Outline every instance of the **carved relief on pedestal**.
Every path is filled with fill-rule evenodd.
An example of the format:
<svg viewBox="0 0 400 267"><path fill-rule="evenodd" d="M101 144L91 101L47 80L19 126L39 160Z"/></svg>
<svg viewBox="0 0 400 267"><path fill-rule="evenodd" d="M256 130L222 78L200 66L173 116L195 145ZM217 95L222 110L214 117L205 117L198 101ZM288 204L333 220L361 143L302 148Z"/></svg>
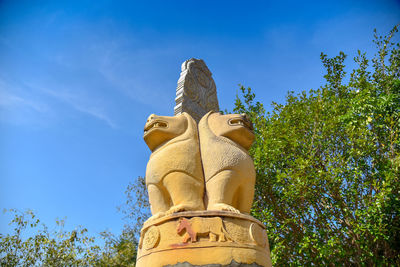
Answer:
<svg viewBox="0 0 400 267"><path fill-rule="evenodd" d="M240 213L249 213L252 205L254 195L255 175L253 160L247 152L254 140L254 134L252 131L252 125L246 115L234 114L222 115L219 113L209 112L203 117L199 123L199 129L200 147L206 186L206 199L208 199L207 210L225 210Z"/></svg>
<svg viewBox="0 0 400 267"><path fill-rule="evenodd" d="M190 242L197 242L197 237L201 235L205 235L209 237L209 241L213 242L218 241L220 242L227 241L227 238L231 239L224 227L222 219L219 217L213 217L211 218L207 217L203 218L199 217L194 217L188 220L182 216L178 221L177 233L180 234L184 231L186 231L183 241L183 243L187 243L190 238Z"/></svg>
<svg viewBox="0 0 400 267"><path fill-rule="evenodd" d="M204 210L203 198L204 192L204 179L201 162L198 136L197 131L197 124L190 115L186 113L172 117L164 116L150 115L144 129L144 137L145 141L153 153L151 154L146 171L146 182L153 219L169 214L180 211L191 210Z"/></svg>
<svg viewBox="0 0 400 267"><path fill-rule="evenodd" d="M146 250L151 249L157 246L160 239L160 233L157 227L155 226L151 226L146 232L144 236L143 242L143 246Z"/></svg>
<svg viewBox="0 0 400 267"><path fill-rule="evenodd" d="M240 223L240 221L235 220L233 221L225 222L226 229L228 233L230 233L232 240L233 241L237 243L249 243L250 238L248 228L249 230L248 225L244 225Z"/></svg>
<svg viewBox="0 0 400 267"><path fill-rule="evenodd" d="M258 245L264 248L265 247L266 247L268 240L266 233L267 232L258 225L258 224L253 223L250 225L249 232L250 236L253 241Z"/></svg>
<svg viewBox="0 0 400 267"><path fill-rule="evenodd" d="M220 264L225 265L233 260L237 262L243 262L250 261L249 263L257 262L261 266L268 266L268 262L267 257L269 252L267 244L267 238L264 226L259 221L248 215L240 214L224 211L188 211L174 214L146 222L143 228L138 251L138 266L165 266L157 263L162 262L166 265L184 261L190 259L191 264L199 263L208 258L209 263ZM158 257L151 256L160 253ZM215 253L215 251L221 251L221 253ZM248 251L253 251L250 255ZM224 257L228 254L232 256Z"/></svg>

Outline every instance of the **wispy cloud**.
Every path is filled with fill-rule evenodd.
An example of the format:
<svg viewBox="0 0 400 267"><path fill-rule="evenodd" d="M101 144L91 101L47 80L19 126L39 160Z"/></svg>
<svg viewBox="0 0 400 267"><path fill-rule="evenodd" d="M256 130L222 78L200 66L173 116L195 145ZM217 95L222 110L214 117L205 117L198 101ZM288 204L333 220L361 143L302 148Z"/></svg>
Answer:
<svg viewBox="0 0 400 267"><path fill-rule="evenodd" d="M5 107L11 107L9 108L21 106L19 107L24 107L32 109L38 112L43 112L47 111L47 110L46 106L40 103L15 95L5 92L0 89L0 106Z"/></svg>
<svg viewBox="0 0 400 267"><path fill-rule="evenodd" d="M51 99L55 99L64 103L69 107L77 111L88 115L103 122L110 127L114 129L118 128L117 125L110 117L104 109L103 104L100 100L93 97L88 96L83 93L78 94L62 89L64 88L49 89L29 83L23 83L16 84L8 82L1 78L0 79L0 110L2 110L4 116L11 116L14 114L29 114L23 118L19 115L17 120L21 120L25 123L29 123L29 120L33 120L38 123L38 118L43 116L47 117L52 115L57 114L57 107Z"/></svg>
<svg viewBox="0 0 400 267"><path fill-rule="evenodd" d="M73 104L72 104L75 109L81 112L86 113L94 117L103 121L108 124L111 128L116 129L117 127L113 120L112 120L106 115L104 111L96 107L94 107L86 106L75 103Z"/></svg>
<svg viewBox="0 0 400 267"><path fill-rule="evenodd" d="M166 89L170 89L170 95L172 99L175 91L175 81L170 88L164 86L167 79L163 70L167 69L168 64L165 59L176 52L174 49L166 47L158 48L154 47L150 48L136 47L136 41L132 39L126 38L109 41L99 42L88 47L88 54L92 54L94 63L91 67L95 70L115 89L136 102L154 107L159 107L169 95ZM177 68L179 74L179 65Z"/></svg>
<svg viewBox="0 0 400 267"><path fill-rule="evenodd" d="M91 116L104 122L113 129L117 128L116 124L107 114L102 107L93 104L88 98L81 95L74 94L70 92L55 90L50 90L41 88L41 91L67 104L77 111L84 113Z"/></svg>
<svg viewBox="0 0 400 267"><path fill-rule="evenodd" d="M26 108L39 112L46 112L48 109L47 105L41 103L21 94L11 93L11 91L21 91L5 82L5 81L0 79L0 107L9 109L16 108Z"/></svg>

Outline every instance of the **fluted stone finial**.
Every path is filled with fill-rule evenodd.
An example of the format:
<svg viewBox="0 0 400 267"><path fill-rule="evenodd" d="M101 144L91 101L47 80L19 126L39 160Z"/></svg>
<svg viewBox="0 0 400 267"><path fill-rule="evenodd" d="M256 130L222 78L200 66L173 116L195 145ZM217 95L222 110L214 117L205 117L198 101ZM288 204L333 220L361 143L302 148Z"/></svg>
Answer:
<svg viewBox="0 0 400 267"><path fill-rule="evenodd" d="M218 101L216 91L216 86L210 71L203 60L192 58L182 63L181 72L176 91L176 105L174 109L174 115L177 115L186 112L192 116L197 122L209 111L219 111Z"/></svg>

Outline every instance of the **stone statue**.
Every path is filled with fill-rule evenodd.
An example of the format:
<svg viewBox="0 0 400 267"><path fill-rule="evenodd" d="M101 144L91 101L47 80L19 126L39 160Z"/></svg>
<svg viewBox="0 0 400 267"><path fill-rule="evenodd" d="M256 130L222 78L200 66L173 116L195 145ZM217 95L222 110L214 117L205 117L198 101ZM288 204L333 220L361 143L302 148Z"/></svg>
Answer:
<svg viewBox="0 0 400 267"><path fill-rule="evenodd" d="M255 176L255 171L252 159L248 153L248 151L255 138L252 130L252 124L249 120L246 115L233 114L223 115L213 112L209 112L203 117L199 123L200 148L206 187L207 210L225 210L240 213L249 213L252 205L254 194Z"/></svg>
<svg viewBox="0 0 400 267"><path fill-rule="evenodd" d="M150 115L145 125L144 132L144 140L152 152L147 165L146 174L146 181L151 209L153 219L179 211L198 210L204 210L203 198L204 192L204 178L201 164L197 124L190 115L185 112L175 117Z"/></svg>
<svg viewBox="0 0 400 267"><path fill-rule="evenodd" d="M193 58L184 62L181 68L182 72L178 81L178 85L176 91L176 105L174 109L174 114L177 115L184 111L190 114L197 122L209 111L219 112L219 108L216 90L216 86L211 73L207 67L203 60Z"/></svg>
<svg viewBox="0 0 400 267"><path fill-rule="evenodd" d="M144 224L141 230L136 267L154 267L169 266L173 267L206 266L245 266L250 267L271 266L268 240L264 225L249 214L254 197L255 173L254 165L248 151L255 138L251 121L245 114L220 115L215 83L210 72L203 60L191 58L183 63L176 94L175 116L164 116L150 115L144 127L144 140L152 152L146 168L146 182L152 215Z"/></svg>

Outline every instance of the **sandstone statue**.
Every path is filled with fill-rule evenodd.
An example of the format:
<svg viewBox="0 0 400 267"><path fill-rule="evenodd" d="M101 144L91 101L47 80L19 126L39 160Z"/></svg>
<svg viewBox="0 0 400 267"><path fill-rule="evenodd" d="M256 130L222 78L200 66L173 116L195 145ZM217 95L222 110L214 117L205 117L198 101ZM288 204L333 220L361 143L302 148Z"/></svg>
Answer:
<svg viewBox="0 0 400 267"><path fill-rule="evenodd" d="M179 211L198 210L204 210L203 198L204 192L204 179L201 163L197 125L193 118L185 112L181 114L173 117L165 116L150 115L144 127L144 140L152 152L147 165L146 174L146 181L151 209L153 219Z"/></svg>
<svg viewBox="0 0 400 267"><path fill-rule="evenodd" d="M207 210L225 210L240 213L249 213L253 202L255 179L255 171L253 161L248 152L248 150L253 142L255 137L253 132L252 125L246 115L235 114L221 115L220 113L208 112L201 120L199 124L199 132L201 156L203 166L206 188L206 192Z"/></svg>
<svg viewBox="0 0 400 267"><path fill-rule="evenodd" d="M220 115L215 83L209 70L203 60L191 58L182 64L182 70L177 86L174 112L175 116L164 116L150 115L144 127L144 140L152 152L146 168L146 182L152 215L144 224L141 230L136 266L141 267L226 266L267 267L271 266L269 247L265 226L249 214L253 201L256 175L253 162L248 151L255 138L251 121L245 114Z"/></svg>

